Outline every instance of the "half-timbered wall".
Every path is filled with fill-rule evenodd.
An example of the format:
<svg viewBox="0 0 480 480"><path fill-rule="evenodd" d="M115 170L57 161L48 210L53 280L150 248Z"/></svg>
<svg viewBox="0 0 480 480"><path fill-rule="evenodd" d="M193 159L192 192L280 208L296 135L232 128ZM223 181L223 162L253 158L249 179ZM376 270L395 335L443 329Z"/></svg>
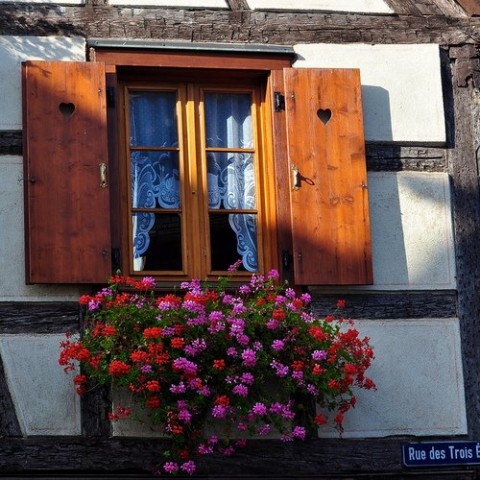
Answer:
<svg viewBox="0 0 480 480"><path fill-rule="evenodd" d="M62 333L80 325L76 298L89 290L88 286L26 285L25 276L21 93L21 62L25 60L88 60L87 40L97 39L181 42L194 48L197 43L288 45L296 52L294 67L359 68L361 77L369 186L374 285L362 287L311 287L316 313L326 313L339 296L347 299L347 314L356 320L361 332L371 337L377 358L371 372L379 391L360 394L357 408L346 417L343 440L332 430L321 430L319 438L304 445L284 446L272 440L255 442L235 459L207 462L212 475L278 476L282 474L332 478L334 474L367 473L382 475L403 472L400 443L407 437L420 439L478 439L480 426L478 330L480 326L478 291L480 204L478 173L480 71L476 47L480 34L480 18L467 16L472 12L452 0L305 0L301 2L256 0L131 0L66 0L60 3L4 0L0 5L0 240L2 256L0 266L0 471L121 471L149 469L162 440L131 439L140 432L133 425L116 428L113 439L104 415L109 406L108 392L96 392L80 401L56 360ZM475 478L469 472L444 470L442 478Z"/></svg>

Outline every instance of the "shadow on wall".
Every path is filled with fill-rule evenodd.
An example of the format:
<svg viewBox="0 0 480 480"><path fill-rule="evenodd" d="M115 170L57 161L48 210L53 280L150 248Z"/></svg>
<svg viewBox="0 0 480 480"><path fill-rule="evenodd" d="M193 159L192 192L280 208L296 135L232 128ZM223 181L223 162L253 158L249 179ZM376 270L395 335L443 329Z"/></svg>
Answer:
<svg viewBox="0 0 480 480"><path fill-rule="evenodd" d="M21 93L21 62L27 60L73 60L78 61L85 60L85 39L78 37L35 37L27 36L23 37L0 36L0 83L1 87L0 92L0 130L18 130L22 128L21 113L22 98Z"/></svg>
<svg viewBox="0 0 480 480"><path fill-rule="evenodd" d="M364 117L365 138L382 138L384 142L393 141L393 136L390 99L389 91L382 87L362 84L362 97Z"/></svg>

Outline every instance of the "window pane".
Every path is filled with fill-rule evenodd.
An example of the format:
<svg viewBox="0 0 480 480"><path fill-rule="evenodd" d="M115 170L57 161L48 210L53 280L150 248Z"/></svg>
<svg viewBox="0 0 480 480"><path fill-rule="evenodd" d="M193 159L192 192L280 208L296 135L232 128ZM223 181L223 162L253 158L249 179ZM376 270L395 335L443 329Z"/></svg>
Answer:
<svg viewBox="0 0 480 480"><path fill-rule="evenodd" d="M133 208L180 208L180 190L179 167L179 157L177 152L156 152L136 151L131 153L131 174L132 204Z"/></svg>
<svg viewBox="0 0 480 480"><path fill-rule="evenodd" d="M177 97L175 92L130 92L129 97L130 119L130 146L157 147L174 147L178 145L176 106Z"/></svg>
<svg viewBox="0 0 480 480"><path fill-rule="evenodd" d="M207 161L208 199L210 209L256 209L256 203L255 172L254 161L254 156L250 154L239 154L229 153L207 152Z"/></svg>
<svg viewBox="0 0 480 480"><path fill-rule="evenodd" d="M134 271L140 271L145 270L166 271L171 270L178 271L182 270L183 265L182 261L181 220L179 214L163 214L143 213L134 213L132 217L133 226L134 264Z"/></svg>
<svg viewBox="0 0 480 480"><path fill-rule="evenodd" d="M206 141L207 147L234 148L253 148L253 139L251 109L251 96L248 94L221 94L209 93L205 95Z"/></svg>
<svg viewBox="0 0 480 480"><path fill-rule="evenodd" d="M242 259L242 270L253 272L258 271L257 244L257 217L253 214L210 214L210 221L211 269L216 270L225 271L238 260Z"/></svg>

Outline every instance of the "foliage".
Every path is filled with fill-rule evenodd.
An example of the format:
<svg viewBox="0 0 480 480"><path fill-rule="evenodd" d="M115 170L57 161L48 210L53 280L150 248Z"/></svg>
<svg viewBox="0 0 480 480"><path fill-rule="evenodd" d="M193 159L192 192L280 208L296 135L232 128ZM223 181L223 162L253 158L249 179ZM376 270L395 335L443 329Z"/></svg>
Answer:
<svg viewBox="0 0 480 480"><path fill-rule="evenodd" d="M151 277L135 280L118 276L111 278L109 285L94 296L81 296L80 303L86 307L86 327L80 338L70 336L63 342L59 362L68 372L80 366L82 372L74 377L74 382L79 395L98 385L106 384L130 390L151 419L162 426L171 443L163 468L168 474L180 471L192 474L201 455L217 452L229 455L251 435L266 435L275 430L285 442L305 438L309 432L328 421L320 411L333 411L335 425L341 430L344 413L357 402L352 388L375 388L374 382L364 375L374 356L368 338L361 339L352 322L329 315L324 319L315 318L309 311L310 297L307 293L297 295L293 289L277 286L278 273L272 270L266 279L260 275L253 275L250 282L234 290L229 287L227 279L221 278L214 289L195 281L181 283L182 295L170 294L158 297L154 294L155 280ZM112 421L131 415L131 406L118 406L108 415ZM221 435L205 434L205 425L216 425ZM308 408L309 403L322 409ZM336 307L344 307L341 299Z"/></svg>

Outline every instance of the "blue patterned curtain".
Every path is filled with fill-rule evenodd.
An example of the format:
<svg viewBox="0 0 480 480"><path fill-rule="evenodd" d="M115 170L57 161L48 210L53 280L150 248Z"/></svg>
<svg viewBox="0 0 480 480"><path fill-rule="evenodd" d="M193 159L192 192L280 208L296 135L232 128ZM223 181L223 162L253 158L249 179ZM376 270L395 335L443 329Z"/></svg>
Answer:
<svg viewBox="0 0 480 480"><path fill-rule="evenodd" d="M180 189L178 152L141 151L135 150L131 154L131 175L132 203L134 208L180 208ZM144 92L130 95L130 143L132 147L139 146L146 147L176 147L178 143L176 120L176 94L172 92ZM150 243L150 232L155 223L155 214L147 212L134 213L133 222L134 270L143 270L142 256L148 251Z"/></svg>
<svg viewBox="0 0 480 480"><path fill-rule="evenodd" d="M256 209L254 156L250 153L224 153L210 152L207 156L208 186L209 209ZM206 94L205 99L207 142L207 147L213 147L243 149L253 149L253 143L251 108L251 99L249 94ZM237 251L246 270L254 272L258 270L257 248L257 227L255 214L241 213L243 214L229 214L229 225L235 233L237 240Z"/></svg>
<svg viewBox="0 0 480 480"><path fill-rule="evenodd" d="M131 176L132 200L134 208L180 208L179 160L177 152L133 150L131 154ZM207 159L208 193L209 209L256 209L254 156L250 153L230 153L208 152ZM130 143L132 147L176 147L178 143L176 112L176 94L172 92L140 92L130 94ZM207 142L207 147L232 148L253 148L250 95L241 94L207 94L205 98ZM257 233L256 214L229 214L229 224L237 239L237 251L247 271L258 271L257 250ZM150 233L155 223L155 213L142 212L133 215L134 270L143 270L142 257L147 253L150 243Z"/></svg>

